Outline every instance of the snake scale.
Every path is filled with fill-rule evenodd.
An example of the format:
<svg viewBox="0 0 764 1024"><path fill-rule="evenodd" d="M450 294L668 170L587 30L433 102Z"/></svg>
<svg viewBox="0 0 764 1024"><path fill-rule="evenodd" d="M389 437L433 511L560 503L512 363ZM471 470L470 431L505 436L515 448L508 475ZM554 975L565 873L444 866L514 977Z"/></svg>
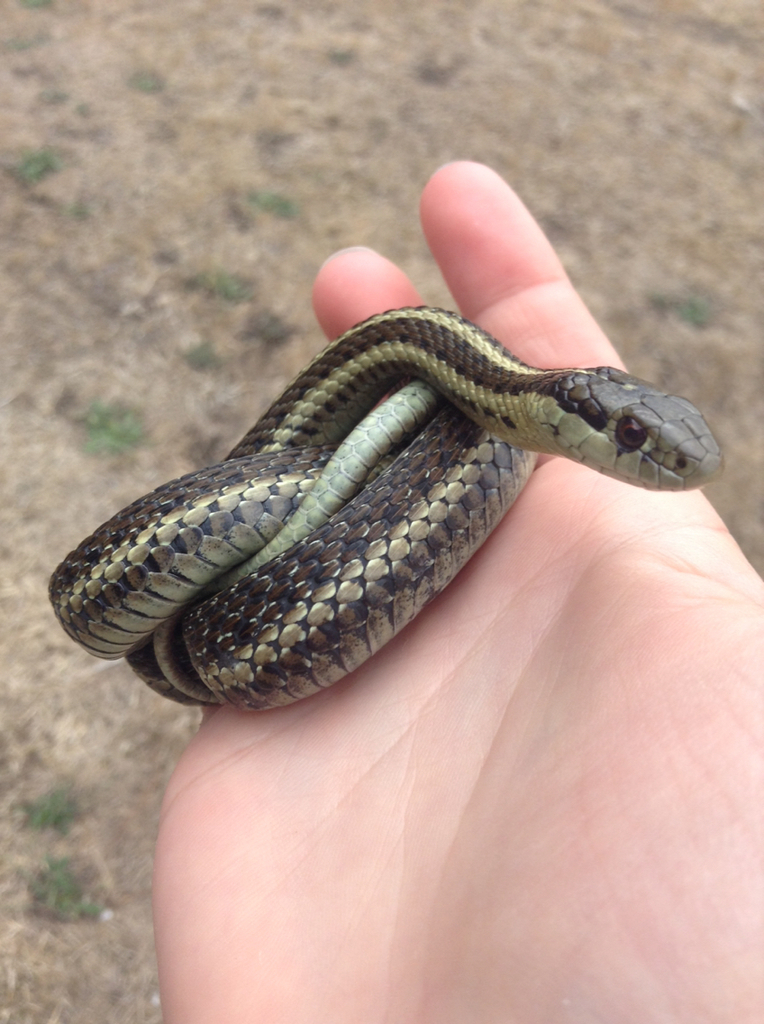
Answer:
<svg viewBox="0 0 764 1024"><path fill-rule="evenodd" d="M158 692L184 704L226 704L261 709L287 704L335 683L377 651L449 583L501 519L531 475L537 452L561 455L606 474L651 489L681 490L701 486L721 471L722 454L703 417L691 403L614 368L539 370L519 361L485 331L454 313L425 307L387 311L357 325L320 352L220 464L172 481L119 512L66 557L51 578L50 597L63 630L90 652L105 659L126 656L134 671ZM403 380L413 380L392 409L393 398L372 409ZM302 517L306 524L279 540L282 523ZM409 388L424 410L408 415ZM316 515L304 511L311 502L321 507Z"/></svg>

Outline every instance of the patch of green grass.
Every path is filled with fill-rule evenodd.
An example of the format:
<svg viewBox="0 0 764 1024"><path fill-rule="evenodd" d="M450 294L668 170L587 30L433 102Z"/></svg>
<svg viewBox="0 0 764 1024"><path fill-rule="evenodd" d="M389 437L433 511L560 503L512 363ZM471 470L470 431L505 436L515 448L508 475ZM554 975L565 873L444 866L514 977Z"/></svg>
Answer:
<svg viewBox="0 0 764 1024"><path fill-rule="evenodd" d="M49 6L52 4L52 0L18 0L23 8L39 8Z"/></svg>
<svg viewBox="0 0 764 1024"><path fill-rule="evenodd" d="M190 367L196 370L202 370L211 369L217 367L221 364L221 360L210 341L206 340L188 350L185 354L186 361Z"/></svg>
<svg viewBox="0 0 764 1024"><path fill-rule="evenodd" d="M91 112L91 108L88 103L82 102L75 107L75 111L79 116L84 117L88 117Z"/></svg>
<svg viewBox="0 0 764 1024"><path fill-rule="evenodd" d="M42 91L39 95L41 101L47 104L54 105L58 105L66 102L69 97L68 93L58 90L47 89Z"/></svg>
<svg viewBox="0 0 764 1024"><path fill-rule="evenodd" d="M51 913L63 920L70 920L85 916L98 916L103 909L96 904L83 900L82 887L72 871L68 857L54 858L47 856L45 865L30 883L30 891L37 908Z"/></svg>
<svg viewBox="0 0 764 1024"><path fill-rule="evenodd" d="M46 148L35 150L28 150L24 151L14 169L15 175L26 184L35 184L61 169L62 163L59 157L54 150Z"/></svg>
<svg viewBox="0 0 764 1024"><path fill-rule="evenodd" d="M154 72L146 70L141 70L132 74L128 80L128 85L132 88L138 91L149 94L154 94L163 91L165 87L165 80L158 74Z"/></svg>
<svg viewBox="0 0 764 1024"><path fill-rule="evenodd" d="M674 296L661 293L657 293L650 296L650 301L653 308L662 313L673 313L685 322L699 329L706 327L712 321L712 305L708 298L698 294L683 296Z"/></svg>
<svg viewBox="0 0 764 1024"><path fill-rule="evenodd" d="M40 797L36 800L24 804L23 809L25 813L27 826L37 830L52 828L64 835L68 833L71 824L77 813L77 806L69 790L64 788L58 788Z"/></svg>
<svg viewBox="0 0 764 1024"><path fill-rule="evenodd" d="M63 212L68 216L76 220L83 220L88 218L92 215L92 211L89 205L79 200L64 207Z"/></svg>
<svg viewBox="0 0 764 1024"><path fill-rule="evenodd" d="M329 60L333 63L340 66L345 66L351 63L355 58L355 53L351 50L331 50L328 54Z"/></svg>
<svg viewBox="0 0 764 1024"><path fill-rule="evenodd" d="M260 340L270 344L276 344L285 341L294 333L294 329L275 313L265 310L251 318L246 326L245 337Z"/></svg>
<svg viewBox="0 0 764 1024"><path fill-rule="evenodd" d="M267 191L251 191L247 197L247 202L258 210L270 213L278 217L286 219L297 217L299 213L299 206L292 200L278 193Z"/></svg>
<svg viewBox="0 0 764 1024"><path fill-rule="evenodd" d="M244 278L223 270L217 270L198 274L188 280L187 285L191 290L200 290L232 304L238 304L249 300L252 296L252 287Z"/></svg>
<svg viewBox="0 0 764 1024"><path fill-rule="evenodd" d="M63 92L59 89L43 89L40 94L40 98L43 103L50 103L51 106L55 106L59 103L66 103L69 98L69 92Z"/></svg>
<svg viewBox="0 0 764 1024"><path fill-rule="evenodd" d="M677 304L676 313L681 319L695 327L701 328L707 326L711 319L711 306L708 300L701 296L692 296Z"/></svg>
<svg viewBox="0 0 764 1024"><path fill-rule="evenodd" d="M22 51L43 45L50 40L50 36L44 33L40 33L33 37L24 38L22 37L17 37L6 40L3 44L4 48L11 51Z"/></svg>
<svg viewBox="0 0 764 1024"><path fill-rule="evenodd" d="M94 401L87 412L85 423L88 437L84 447L86 452L93 454L119 454L142 443L144 436L143 427L137 412L118 404L111 404Z"/></svg>

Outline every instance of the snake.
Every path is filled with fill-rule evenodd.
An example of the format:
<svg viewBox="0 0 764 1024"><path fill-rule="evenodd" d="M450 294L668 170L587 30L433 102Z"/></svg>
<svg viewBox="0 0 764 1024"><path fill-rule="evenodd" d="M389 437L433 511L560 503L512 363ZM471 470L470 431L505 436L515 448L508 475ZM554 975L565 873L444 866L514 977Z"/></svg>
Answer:
<svg viewBox="0 0 764 1024"><path fill-rule="evenodd" d="M692 403L614 367L539 369L522 362L486 331L456 313L428 306L379 313L351 328L318 354L220 463L169 482L121 510L66 557L51 577L49 593L57 618L68 635L96 657L126 659L135 673L157 692L180 703L264 710L286 705L327 688L354 671L397 634L450 583L502 519L531 476L538 453L560 456L625 482L653 490L682 491L702 486L722 471L722 453L703 416ZM421 407L408 415L409 401Z"/></svg>

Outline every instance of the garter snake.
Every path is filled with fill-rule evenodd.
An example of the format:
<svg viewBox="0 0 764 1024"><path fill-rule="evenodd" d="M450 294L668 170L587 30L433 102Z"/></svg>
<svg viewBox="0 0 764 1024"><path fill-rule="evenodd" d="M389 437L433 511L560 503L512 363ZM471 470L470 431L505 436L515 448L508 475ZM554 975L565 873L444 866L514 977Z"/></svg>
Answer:
<svg viewBox="0 0 764 1024"><path fill-rule="evenodd" d="M266 708L291 702L333 683L362 663L419 612L456 574L501 518L531 473L537 452L561 455L606 474L647 488L679 490L702 486L722 468L720 448L694 405L614 368L540 370L522 363L486 332L456 314L431 308L391 310L362 322L332 343L307 366L221 464L170 482L117 514L69 555L52 576L49 595L63 629L90 652L105 659L127 656L132 668L155 690L180 702ZM214 579L272 540L322 472L337 447L402 378L423 380L449 401L410 443L390 441L392 463L323 523L254 572L216 594Z"/></svg>

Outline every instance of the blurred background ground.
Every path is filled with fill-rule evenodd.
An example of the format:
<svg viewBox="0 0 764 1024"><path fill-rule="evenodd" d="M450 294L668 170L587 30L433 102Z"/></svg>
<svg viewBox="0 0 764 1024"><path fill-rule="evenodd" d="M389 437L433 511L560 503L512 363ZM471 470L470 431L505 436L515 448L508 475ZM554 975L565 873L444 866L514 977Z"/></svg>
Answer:
<svg viewBox="0 0 764 1024"><path fill-rule="evenodd" d="M151 851L162 789L198 718L144 690L121 664L98 663L77 649L56 626L46 600L47 578L57 562L90 530L138 494L222 455L322 341L309 308L312 275L335 248L365 243L401 262L431 303L448 304L415 217L420 188L438 165L460 156L486 161L513 183L554 241L572 277L634 371L698 401L727 449L727 475L707 492L758 570L764 569L764 287L764 16L759 0L484 0L415 4L394 0L301 0L270 4L193 0L0 0L0 437L2 442L0 756L0 1022L159 1022L150 916ZM50 810L50 793L63 788L77 808L68 831ZM60 890L72 881L82 888L62 904ZM24 807L42 798L42 822Z"/></svg>

